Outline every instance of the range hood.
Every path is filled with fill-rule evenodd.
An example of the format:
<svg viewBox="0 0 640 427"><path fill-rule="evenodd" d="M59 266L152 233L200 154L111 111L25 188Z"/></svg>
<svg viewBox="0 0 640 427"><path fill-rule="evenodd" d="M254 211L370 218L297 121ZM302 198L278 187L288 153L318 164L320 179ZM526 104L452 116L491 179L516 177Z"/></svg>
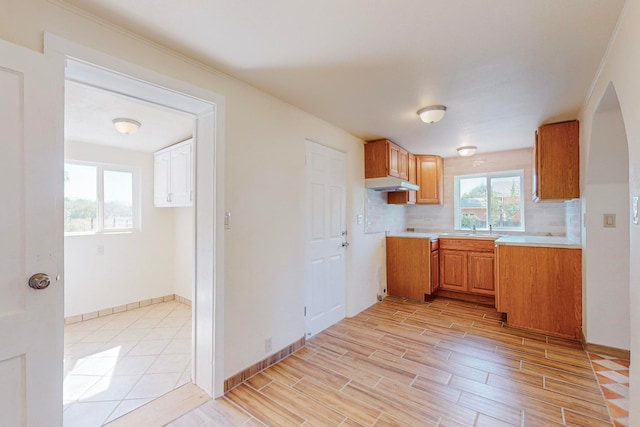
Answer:
<svg viewBox="0 0 640 427"><path fill-rule="evenodd" d="M384 192L407 191L411 190L415 191L419 190L419 186L402 179L395 177L390 176L386 177L376 178L371 178L365 179L365 187L368 189L372 189L378 191Z"/></svg>

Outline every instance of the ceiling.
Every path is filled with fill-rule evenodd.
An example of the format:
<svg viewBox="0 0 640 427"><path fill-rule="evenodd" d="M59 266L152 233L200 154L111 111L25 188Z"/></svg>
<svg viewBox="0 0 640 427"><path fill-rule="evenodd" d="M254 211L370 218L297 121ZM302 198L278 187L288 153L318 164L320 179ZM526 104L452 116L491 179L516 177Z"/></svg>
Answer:
<svg viewBox="0 0 640 427"><path fill-rule="evenodd" d="M242 0L183 0L179 2L148 0L66 0L66 2L233 76L366 140L386 137L414 153L454 156L458 146L477 145L480 153L532 146L534 131L539 124L575 118L591 86L624 4L624 0L283 0L256 1ZM416 112L420 107L441 103L449 108L442 122L427 125L419 121Z"/></svg>
<svg viewBox="0 0 640 427"><path fill-rule="evenodd" d="M143 152L151 152L190 138L193 134L194 118L190 115L153 104L74 82L68 81L65 87L65 140L109 146ZM114 118L127 118L135 120L142 124L138 131L130 136L118 133L113 124Z"/></svg>

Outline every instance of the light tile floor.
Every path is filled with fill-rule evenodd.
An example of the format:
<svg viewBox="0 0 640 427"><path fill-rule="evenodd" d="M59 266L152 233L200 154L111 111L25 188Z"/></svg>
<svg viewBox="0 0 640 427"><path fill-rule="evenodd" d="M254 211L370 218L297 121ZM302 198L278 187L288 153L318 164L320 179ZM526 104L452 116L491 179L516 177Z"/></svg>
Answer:
<svg viewBox="0 0 640 427"><path fill-rule="evenodd" d="M628 426L629 406L629 360L622 359L595 353L589 353L589 357L607 404L612 421L616 427L623 426Z"/></svg>
<svg viewBox="0 0 640 427"><path fill-rule="evenodd" d="M64 393L64 427L84 427L101 426L190 381L191 369L191 307L176 301L169 301L65 326Z"/></svg>

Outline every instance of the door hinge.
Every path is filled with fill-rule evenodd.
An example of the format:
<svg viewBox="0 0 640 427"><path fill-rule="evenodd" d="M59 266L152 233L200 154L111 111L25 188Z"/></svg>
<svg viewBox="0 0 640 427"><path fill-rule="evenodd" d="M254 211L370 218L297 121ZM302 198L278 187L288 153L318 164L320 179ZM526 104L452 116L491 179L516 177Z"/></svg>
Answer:
<svg viewBox="0 0 640 427"><path fill-rule="evenodd" d="M304 310L304 315L306 318L307 312L307 308L305 305Z"/></svg>

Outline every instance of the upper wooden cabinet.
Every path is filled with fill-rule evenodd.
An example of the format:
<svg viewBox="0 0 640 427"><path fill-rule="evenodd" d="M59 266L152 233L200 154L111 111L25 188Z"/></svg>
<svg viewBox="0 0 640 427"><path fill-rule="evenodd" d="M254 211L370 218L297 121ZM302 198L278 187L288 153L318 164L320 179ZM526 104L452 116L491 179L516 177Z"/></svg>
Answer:
<svg viewBox="0 0 640 427"><path fill-rule="evenodd" d="M444 200L443 193L443 160L441 156L427 155L415 155L416 167L416 171L417 185L421 188L417 191L416 200L416 204L438 204L442 205Z"/></svg>
<svg viewBox="0 0 640 427"><path fill-rule="evenodd" d="M579 121L568 121L540 126L537 131L533 155L534 159L534 164L532 181L533 201L569 200L580 197L579 169L580 165L579 152Z"/></svg>
<svg viewBox="0 0 640 427"><path fill-rule="evenodd" d="M370 141L365 144L365 178L376 178L392 176L407 180L409 175L409 167L408 152L392 142L383 138L382 140Z"/></svg>
<svg viewBox="0 0 640 427"><path fill-rule="evenodd" d="M417 191L398 191L396 192L389 192L387 198L387 204L401 204L412 205L416 203L416 199ZM415 157L412 153L408 153L408 181L415 184L417 183L416 172L416 162Z"/></svg>

